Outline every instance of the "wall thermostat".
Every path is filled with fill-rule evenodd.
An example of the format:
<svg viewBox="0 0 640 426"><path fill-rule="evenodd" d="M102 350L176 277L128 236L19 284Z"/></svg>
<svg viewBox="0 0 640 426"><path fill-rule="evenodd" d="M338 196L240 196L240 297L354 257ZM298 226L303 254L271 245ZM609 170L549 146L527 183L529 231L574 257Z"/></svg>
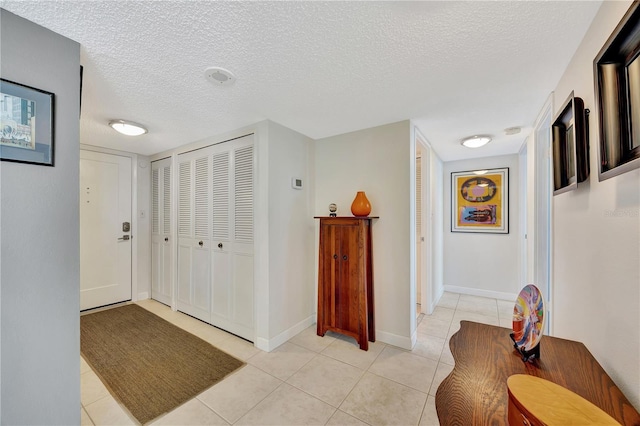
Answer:
<svg viewBox="0 0 640 426"><path fill-rule="evenodd" d="M291 183L293 189L302 189L303 187L303 183L302 179L298 178L292 178Z"/></svg>

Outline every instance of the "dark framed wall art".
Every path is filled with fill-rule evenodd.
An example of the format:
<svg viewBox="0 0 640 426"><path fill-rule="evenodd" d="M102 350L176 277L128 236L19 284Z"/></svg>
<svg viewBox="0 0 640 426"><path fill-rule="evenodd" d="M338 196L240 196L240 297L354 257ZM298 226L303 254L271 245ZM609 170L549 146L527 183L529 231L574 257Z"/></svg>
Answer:
<svg viewBox="0 0 640 426"><path fill-rule="evenodd" d="M456 172L451 172L451 232L492 233L509 234L509 168L498 168L496 169Z"/></svg>
<svg viewBox="0 0 640 426"><path fill-rule="evenodd" d="M577 97L571 92L552 124L552 137L554 196L578 187L578 183L585 181L589 175L589 167L588 124L588 113L581 98Z"/></svg>
<svg viewBox="0 0 640 426"><path fill-rule="evenodd" d="M594 60L595 97L600 130L599 139L599 181L603 180L640 167L640 2L635 1Z"/></svg>
<svg viewBox="0 0 640 426"><path fill-rule="evenodd" d="M38 89L0 78L0 160L7 161L52 166L54 165L54 94Z"/></svg>

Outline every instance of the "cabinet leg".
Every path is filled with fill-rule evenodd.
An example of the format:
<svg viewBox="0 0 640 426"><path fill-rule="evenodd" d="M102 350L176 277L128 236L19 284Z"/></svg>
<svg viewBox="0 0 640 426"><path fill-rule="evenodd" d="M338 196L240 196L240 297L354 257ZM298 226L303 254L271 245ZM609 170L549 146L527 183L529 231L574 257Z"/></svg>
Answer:
<svg viewBox="0 0 640 426"><path fill-rule="evenodd" d="M361 350L368 351L368 341L366 337L360 337L360 340L359 345Z"/></svg>
<svg viewBox="0 0 640 426"><path fill-rule="evenodd" d="M320 324L318 324L317 327L317 335L321 337L323 337L325 335L326 331L326 329Z"/></svg>

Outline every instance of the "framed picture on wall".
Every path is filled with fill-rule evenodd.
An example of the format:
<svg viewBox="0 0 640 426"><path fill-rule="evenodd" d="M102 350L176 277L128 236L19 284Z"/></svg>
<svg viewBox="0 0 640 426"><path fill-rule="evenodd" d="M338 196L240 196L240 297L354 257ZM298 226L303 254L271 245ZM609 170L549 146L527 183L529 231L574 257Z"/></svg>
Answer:
<svg viewBox="0 0 640 426"><path fill-rule="evenodd" d="M640 2L635 1L594 60L595 101L599 125L598 178L602 181L640 167Z"/></svg>
<svg viewBox="0 0 640 426"><path fill-rule="evenodd" d="M509 234L509 213L508 209L509 183L509 168L498 168L496 169L455 172L451 172L451 198L452 202L451 215L451 232L492 233Z"/></svg>
<svg viewBox="0 0 640 426"><path fill-rule="evenodd" d="M50 166L54 166L54 94L38 89L3 79L0 79L0 160Z"/></svg>

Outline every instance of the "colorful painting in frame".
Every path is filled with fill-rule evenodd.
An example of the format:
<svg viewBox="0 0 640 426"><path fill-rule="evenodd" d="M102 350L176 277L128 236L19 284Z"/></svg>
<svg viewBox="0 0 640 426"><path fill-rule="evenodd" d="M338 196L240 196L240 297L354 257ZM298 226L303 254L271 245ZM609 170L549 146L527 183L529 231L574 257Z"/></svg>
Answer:
<svg viewBox="0 0 640 426"><path fill-rule="evenodd" d="M49 166L54 166L54 94L46 91L3 79L0 79L0 160Z"/></svg>
<svg viewBox="0 0 640 426"><path fill-rule="evenodd" d="M452 202L451 227L452 232L492 233L509 234L508 200L509 190L509 168L498 168L496 169L456 172L451 173Z"/></svg>

